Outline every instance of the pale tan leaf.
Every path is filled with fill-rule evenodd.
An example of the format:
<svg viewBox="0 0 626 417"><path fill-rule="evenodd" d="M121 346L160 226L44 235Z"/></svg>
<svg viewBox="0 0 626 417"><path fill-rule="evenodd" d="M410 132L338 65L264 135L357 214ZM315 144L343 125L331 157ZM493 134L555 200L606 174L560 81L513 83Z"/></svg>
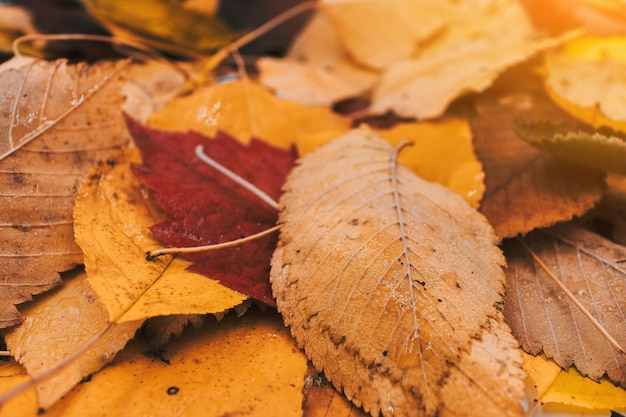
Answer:
<svg viewBox="0 0 626 417"><path fill-rule="evenodd" d="M593 233L571 224L561 224L548 229L534 231L523 238L527 248L514 239L505 243L505 251L508 263L505 311L507 320L524 349L534 355L542 351L564 368L575 365L582 374L597 380L605 373L616 383L626 386L626 358L620 354L556 285L543 268L531 256L529 249L533 251L609 334L622 346L626 346L626 306L623 301L626 294L626 247L615 244Z"/></svg>
<svg viewBox="0 0 626 417"><path fill-rule="evenodd" d="M90 288L85 272L79 272L77 276L65 281L63 287L23 309L25 320L22 325L7 332L5 338L7 346L17 361L25 367L31 377L36 378L53 369L60 371L36 386L40 408L47 408L68 392L85 377L99 370L113 360L115 356L133 336L141 324L141 321L128 322L121 324L109 324L107 311ZM77 359L65 366L61 365L62 361L80 352Z"/></svg>
<svg viewBox="0 0 626 417"><path fill-rule="evenodd" d="M322 0L321 5L334 25L343 43L353 58L362 65L376 69L381 69L396 61L410 57L418 48L419 43L439 30L450 20L450 14L455 12L451 1L444 0L440 1L419 2L403 0L372 0L368 1ZM416 19L421 23L416 25Z"/></svg>
<svg viewBox="0 0 626 417"><path fill-rule="evenodd" d="M467 6L463 17L449 21L445 32L430 43L423 46L419 54L412 58L398 61L388 67L373 92L371 111L375 113L383 113L390 110L404 117L433 118L442 115L453 100L465 93L484 91L504 70L529 58L538 52L562 43L561 39L539 39L531 26L524 10L516 1L492 1L488 6L480 7Z"/></svg>
<svg viewBox="0 0 626 417"><path fill-rule="evenodd" d="M296 339L316 366L352 401L374 415L431 415L444 406L454 410L456 398L465 405L457 390L455 369L466 375L464 360L471 360L472 343L490 323L489 319L500 320L496 304L501 303L503 288L502 255L495 245L497 240L489 224L458 195L446 188L420 179L407 168L395 165L396 155L388 143L364 129L353 131L304 157L288 178L280 204L281 237L272 260L271 280L278 307ZM477 385L501 380L499 360L480 356L491 365L473 381ZM516 415L522 411L491 403L501 415ZM485 404L471 408L471 415L483 415ZM509 345L503 347L503 356L514 356ZM511 374L503 378L514 381L516 376Z"/></svg>
<svg viewBox="0 0 626 417"><path fill-rule="evenodd" d="M127 67L127 61L105 63L89 66L84 64L70 65L63 61L49 62L20 58L0 66L0 255L3 264L0 272L0 328L20 322L21 318L14 305L30 299L31 295L43 292L60 283L58 272L68 270L83 260L80 250L74 243L72 225L72 210L75 196L82 177L92 165L112 150L126 145L130 141L120 109L124 101L120 89L124 80L120 74Z"/></svg>
<svg viewBox="0 0 626 417"><path fill-rule="evenodd" d="M452 369L442 390L442 409L438 416L462 417L467 416L495 417L521 414L522 408L520 401L524 394L524 379L526 375L522 368L523 359L518 347L518 343L512 335L510 328L503 322L503 318L500 313L496 319L490 319L490 329L483 329L480 337L472 341L470 355L464 355L456 368Z"/></svg>

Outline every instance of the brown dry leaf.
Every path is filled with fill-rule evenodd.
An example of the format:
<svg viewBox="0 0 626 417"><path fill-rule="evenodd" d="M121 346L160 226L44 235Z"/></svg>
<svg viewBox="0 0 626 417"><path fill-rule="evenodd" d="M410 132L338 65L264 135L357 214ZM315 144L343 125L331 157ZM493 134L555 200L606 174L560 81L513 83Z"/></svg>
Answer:
<svg viewBox="0 0 626 417"><path fill-rule="evenodd" d="M475 152L483 165L486 189L480 210L489 220L499 237L503 238L525 233L537 227L546 227L585 213L599 201L605 187L602 172L557 159L541 152L516 136L513 127L516 118L558 120L567 117L532 85L511 90L510 85L518 86L529 81L516 74L502 82L507 86L505 91L497 91L478 100L475 106L476 114L469 117L474 139Z"/></svg>
<svg viewBox="0 0 626 417"><path fill-rule="evenodd" d="M396 155L388 143L364 129L353 131L304 157L288 179L280 204L281 236L272 260L271 280L278 307L296 339L316 366L355 403L374 415L432 415L443 407L458 413L456 403L465 408L467 397L459 391L493 385L503 392L512 391L506 402L484 404L467 410L468 415L519 415L521 411L521 365L515 361L515 343L503 324L495 304L501 303L503 288L502 255L495 245L497 240L489 224L458 195L446 188L420 179L407 168L395 165ZM481 351L498 351L498 355L482 354ZM490 328L493 336L479 336Z"/></svg>
<svg viewBox="0 0 626 417"><path fill-rule="evenodd" d="M508 264L505 312L507 320L524 349L534 355L542 351L564 368L575 365L582 374L597 380L605 374L616 383L626 386L626 358L620 355L594 326L554 283L518 239L505 242L505 252ZM626 249L582 228L567 223L548 229L534 231L523 238L523 242L535 253L621 346L626 346L626 309L623 301L626 290L626 270L623 263L626 258Z"/></svg>
<svg viewBox="0 0 626 417"><path fill-rule="evenodd" d="M84 272L77 272L77 276L65 280L63 287L23 309L25 320L22 325L5 333L5 340L8 348L16 360L25 367L31 377L35 378L58 366L67 358L78 352L82 352L79 357L51 377L40 383L36 387L40 407L47 408L68 392L85 377L99 370L114 359L116 355L134 335L143 321L128 322L121 324L109 324L107 312L91 289Z"/></svg>
<svg viewBox="0 0 626 417"><path fill-rule="evenodd" d="M82 254L74 242L72 226L72 210L75 196L82 177L92 165L113 149L125 146L130 140L120 110L124 100L120 90L124 80L121 74L128 65L127 61L102 63L90 67L84 64L70 65L63 61L47 62L24 58L17 58L0 66L0 195L0 255L3 259L0 271L0 329L22 321L15 305L31 299L31 295L46 291L60 283L58 272L68 270L82 262Z"/></svg>
<svg viewBox="0 0 626 417"><path fill-rule="evenodd" d="M76 241L84 251L84 262L92 288L106 308L111 322L123 322L149 318L162 315L220 313L241 303L246 297L221 285L217 281L186 270L190 263L179 258L165 256L150 261L145 259L145 252L160 248L161 244L148 228L165 216L160 212L141 187L140 181L132 172L131 164L141 162L137 148L129 148L102 161L91 170L77 197L74 212Z"/></svg>

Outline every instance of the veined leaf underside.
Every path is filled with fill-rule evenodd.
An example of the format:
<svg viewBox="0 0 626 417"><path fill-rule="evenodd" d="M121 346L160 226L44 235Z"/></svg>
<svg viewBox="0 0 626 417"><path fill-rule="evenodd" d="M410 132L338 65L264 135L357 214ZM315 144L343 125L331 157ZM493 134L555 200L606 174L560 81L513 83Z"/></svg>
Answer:
<svg viewBox="0 0 626 417"><path fill-rule="evenodd" d="M584 374L598 380L605 372L615 382L626 385L626 358L616 350L595 326L549 277L544 269L528 254L528 250L514 242L509 242L505 250L510 256L508 274L508 287L505 311L514 333L525 349L531 353L536 354L542 351L564 368L574 365ZM626 248L615 244L577 226L564 224L543 230L534 232L523 239L525 243L550 269L611 337L622 347L626 345L626 305L623 301L626 290L626 266L622 261L626 256Z"/></svg>
<svg viewBox="0 0 626 417"><path fill-rule="evenodd" d="M397 381L408 392L415 391L414 405L434 412L441 388L437 383L486 324L488 317L496 317L495 305L502 295L501 253L493 246L496 237L486 222L457 195L444 187L424 181L396 162L397 150L370 135L363 144L354 137L364 133L360 132L336 140L334 145L318 149L314 156L306 156L292 173L281 198L281 242L272 262L272 280L279 307L296 338L305 348L318 368L323 368L330 380L351 398L367 391L362 382L346 381L338 362L355 361L368 371L356 368L354 373L384 385L387 378ZM276 267L280 261L284 276L277 276ZM338 355L338 359L328 363L328 355ZM476 297L485 303L474 307Z"/></svg>
<svg viewBox="0 0 626 417"><path fill-rule="evenodd" d="M125 80L122 73L130 61L106 62L90 66L84 64L70 65L63 60L50 62L21 58L13 65L0 69L0 83L5 86L0 93L0 255L3 260L0 272L0 285L3 289L0 299L0 329L22 320L14 305L30 299L31 295L46 291L60 282L58 272L66 271L82 261L82 253L74 241L72 211L74 200L83 176L93 164L115 149L127 145L130 139L120 109L125 99L119 90Z"/></svg>
<svg viewBox="0 0 626 417"><path fill-rule="evenodd" d="M28 59L24 66L14 69L9 69L0 74L3 85L9 87L2 90L0 98L0 112L7 115L0 124L0 131L4 131L5 142L0 144L0 161L53 127L79 108L92 96L97 93L117 75L126 68L126 65L118 65L103 71L93 71L93 67L83 64L70 67L65 60L50 62ZM76 68L71 73L67 74L68 68Z"/></svg>

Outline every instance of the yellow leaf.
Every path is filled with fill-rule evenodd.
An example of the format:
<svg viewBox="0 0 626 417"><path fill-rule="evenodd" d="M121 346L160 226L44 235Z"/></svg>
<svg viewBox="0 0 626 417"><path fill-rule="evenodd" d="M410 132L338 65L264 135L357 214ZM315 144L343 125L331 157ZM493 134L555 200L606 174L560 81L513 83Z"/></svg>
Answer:
<svg viewBox="0 0 626 417"><path fill-rule="evenodd" d="M594 126L607 126L626 133L626 77L626 36L601 37L596 35L572 40L559 50L546 56L546 89L552 99L565 110L574 116Z"/></svg>
<svg viewBox="0 0 626 417"><path fill-rule="evenodd" d="M328 140L335 136L337 128L347 132L351 120L333 113L328 107L306 107L296 103L279 99L259 85L248 80L237 81L237 82L218 84L196 90L190 95L173 100L160 111L152 115L148 122L152 127L186 132L192 130L212 137L219 130L224 130L246 144L252 137L258 137L274 145L286 148L294 144L306 143L308 135L322 135Z"/></svg>
<svg viewBox="0 0 626 417"><path fill-rule="evenodd" d="M84 2L90 13L102 21L114 32L125 38L134 38L144 43L169 52L198 57L198 53L207 53L232 40L233 36L229 29L214 16L183 7L182 3L169 0L136 0L132 2L124 2L108 0L85 0ZM141 14L141 19L137 18L138 10Z"/></svg>
<svg viewBox="0 0 626 417"><path fill-rule="evenodd" d="M38 408L37 394L34 388L30 389L8 401L4 404L0 406L0 417L17 417L36 416ZM10 389L27 382L31 380L24 369L19 365L14 362L9 362L0 365L0 393L6 392Z"/></svg>
<svg viewBox="0 0 626 417"><path fill-rule="evenodd" d="M64 395L83 378L98 370L111 361L133 336L141 324L141 320L109 325L105 308L98 301L90 288L84 273L79 273L76 277L66 279L62 288L31 304L23 310L25 320L22 325L6 333L5 340L8 348L16 360L25 367L29 375L35 378L53 369L58 369L57 373L37 385L36 389L40 407L47 408ZM59 365L66 359L74 355L79 355L76 360L64 366Z"/></svg>
<svg viewBox="0 0 626 417"><path fill-rule="evenodd" d="M477 207L485 190L484 177L481 164L474 152L472 142L472 133L468 123L460 119L447 119L435 122L400 123L389 129L371 129L394 146L405 140L413 142L412 146L405 148L399 156L399 161L425 180L439 183L446 186L464 197L473 207ZM327 143L333 138L345 134L346 130L337 129L332 136L327 131L317 136L311 135L307 137L305 142L299 144L300 152L303 156L313 151L319 146Z"/></svg>
<svg viewBox="0 0 626 417"><path fill-rule="evenodd" d="M543 397L555 380L561 371L561 367L553 361L547 359L542 355L535 356L527 353L520 349L523 359L523 368L528 377L527 385L529 389L528 395L530 404L538 403L539 399Z"/></svg>
<svg viewBox="0 0 626 417"><path fill-rule="evenodd" d="M142 190L131 169L131 163L140 161L138 151L133 148L101 162L88 176L88 180L82 187L76 202L74 214L76 240L84 254L84 261L91 286L107 309L111 321L122 322L161 315L218 313L236 306L244 300L244 296L222 286L215 281L200 275L184 271L189 264L185 261L167 256L151 261L145 260L145 252L162 246L147 228L162 217Z"/></svg>
<svg viewBox="0 0 626 417"><path fill-rule="evenodd" d="M466 121L458 119L449 119L434 123L401 123L388 130L375 130L379 135L386 139L394 146L407 139L413 141L415 145L405 148L400 154L398 159L400 163L408 167L425 180L439 183L446 186L464 197L473 207L477 207L485 190L482 166L473 151L471 129Z"/></svg>
<svg viewBox="0 0 626 417"><path fill-rule="evenodd" d="M626 410L626 390L615 385L607 379L601 379L599 383L583 376L574 368L570 368L569 370L561 372L550 387L548 391L541 397L540 401L544 403L555 403L574 406L588 409L601 410Z"/></svg>
<svg viewBox="0 0 626 417"><path fill-rule="evenodd" d="M148 345L136 339L118 356L113 364L92 377L91 381L78 386L62 400L46 412L46 417L89 417L102 416L105 409L107 417L137 416L168 417L173 415L196 416L252 415L259 416L301 416L302 391L307 364L304 355L297 348L277 313L271 311L264 313L250 313L240 318L229 316L219 322L206 323L202 329L184 332L181 338L170 343L165 354L168 363L155 356L145 355Z"/></svg>

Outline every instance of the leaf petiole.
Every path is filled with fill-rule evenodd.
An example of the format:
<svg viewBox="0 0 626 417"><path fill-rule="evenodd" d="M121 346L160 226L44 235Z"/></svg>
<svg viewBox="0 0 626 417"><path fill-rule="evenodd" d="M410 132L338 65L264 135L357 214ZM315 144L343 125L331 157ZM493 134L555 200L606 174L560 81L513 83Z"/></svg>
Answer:
<svg viewBox="0 0 626 417"><path fill-rule="evenodd" d="M280 229L280 226L275 226L260 232L243 238L227 242L215 244L193 247L171 248L158 249L156 250L146 252L146 260L152 260L159 256L167 254L190 253L194 253L203 251L214 250L236 246L243 243L254 240L272 233Z"/></svg>

